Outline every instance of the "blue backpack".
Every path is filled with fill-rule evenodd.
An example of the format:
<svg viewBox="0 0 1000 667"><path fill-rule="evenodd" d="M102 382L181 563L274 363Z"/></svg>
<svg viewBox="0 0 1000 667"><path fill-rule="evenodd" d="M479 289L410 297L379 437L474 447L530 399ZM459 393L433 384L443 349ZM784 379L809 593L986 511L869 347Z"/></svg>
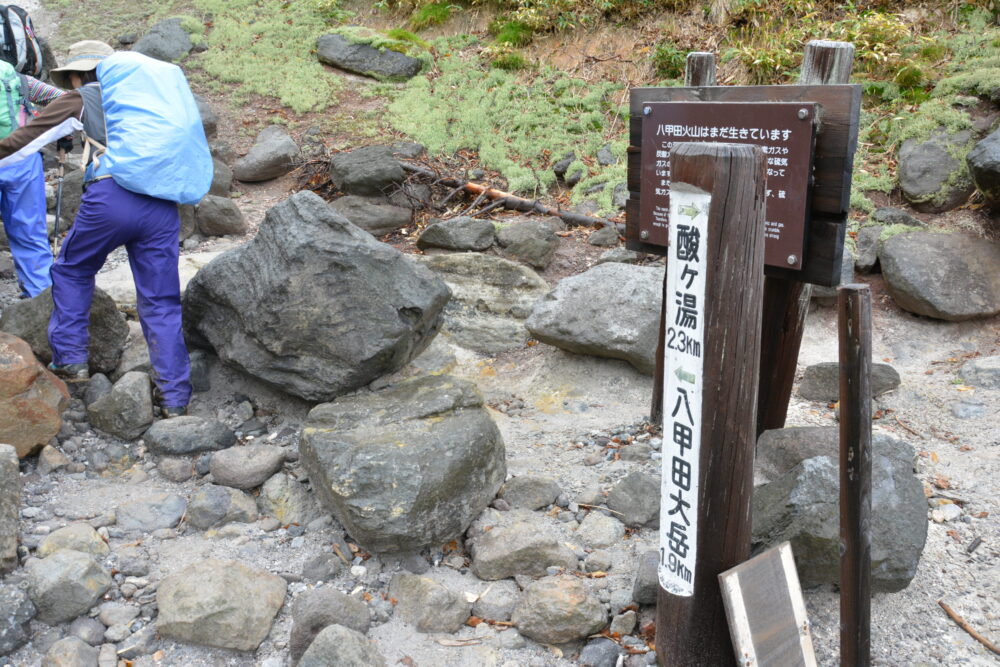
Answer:
<svg viewBox="0 0 1000 667"><path fill-rule="evenodd" d="M101 145L88 134L88 143L97 146L91 178L111 177L120 186L130 191L183 204L197 204L209 190L213 175L213 165L199 111L184 74L179 67L133 52L117 52L103 60L96 68L107 144Z"/></svg>

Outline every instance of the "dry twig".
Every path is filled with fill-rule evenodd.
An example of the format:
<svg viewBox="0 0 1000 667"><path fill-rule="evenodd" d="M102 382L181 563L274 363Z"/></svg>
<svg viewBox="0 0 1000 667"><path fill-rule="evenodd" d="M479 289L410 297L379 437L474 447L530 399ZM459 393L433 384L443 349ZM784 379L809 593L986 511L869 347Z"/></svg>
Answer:
<svg viewBox="0 0 1000 667"><path fill-rule="evenodd" d="M941 599L938 602L939 606L949 615L956 624L964 630L971 636L982 644L988 649L998 655L1000 655L1000 648L999 648L972 628L964 619Z"/></svg>

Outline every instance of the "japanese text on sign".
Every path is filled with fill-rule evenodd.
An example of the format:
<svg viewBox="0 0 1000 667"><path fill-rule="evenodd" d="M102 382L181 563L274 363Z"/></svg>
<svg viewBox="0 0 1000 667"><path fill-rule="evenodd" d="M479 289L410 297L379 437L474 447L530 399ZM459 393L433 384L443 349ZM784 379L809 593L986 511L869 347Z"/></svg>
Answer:
<svg viewBox="0 0 1000 667"><path fill-rule="evenodd" d="M766 162L765 264L794 269L801 268L805 247L805 234L814 132L815 106L809 103L751 103L651 102L644 107L649 111L643 116L640 215L641 239L652 245L666 245L670 210L670 153L677 144L694 141L710 142L747 143L761 146Z"/></svg>
<svg viewBox="0 0 1000 667"><path fill-rule="evenodd" d="M706 285L708 213L711 199L709 194L685 184L675 184L670 192L670 236L665 301L667 308L664 377L662 485L661 491L659 583L669 593L690 597L694 591L693 579L696 559L700 443L702 416L704 322Z"/></svg>

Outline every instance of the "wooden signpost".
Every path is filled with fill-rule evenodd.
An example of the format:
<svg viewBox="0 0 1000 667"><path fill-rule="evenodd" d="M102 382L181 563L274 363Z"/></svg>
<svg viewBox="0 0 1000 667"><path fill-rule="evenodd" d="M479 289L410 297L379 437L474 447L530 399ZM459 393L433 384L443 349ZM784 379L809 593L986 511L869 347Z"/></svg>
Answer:
<svg viewBox="0 0 1000 667"><path fill-rule="evenodd" d="M664 424L656 652L664 665L732 665L735 660L717 576L749 558L754 447L759 432L784 425L812 283L831 287L839 283L860 110L860 86L846 85L854 53L851 44L813 41L807 46L801 86L714 86L714 57L703 53L689 55L686 87L632 89L626 237L630 249L667 256L651 418ZM864 492L849 486L844 510L853 516L843 524L845 548L853 554L842 575L858 599L844 613L845 650L858 661L843 664L867 664L867 571L860 573L867 548ZM866 488L861 469L848 466L846 474ZM846 446L847 456L866 456L859 445ZM859 399L858 380L850 380L852 402ZM869 407L847 439L862 430ZM855 354L864 345L853 341Z"/></svg>
<svg viewBox="0 0 1000 667"><path fill-rule="evenodd" d="M837 285L840 278L854 155L857 140L861 92L860 85L845 85L854 53L852 44L816 41L807 45L802 80L805 85L787 86L714 86L714 75L708 76L709 54L691 54L687 79L694 86L671 88L638 88L632 90L628 183L630 197L626 205L626 238L629 249L656 254L667 254L654 219L642 216L642 203L652 185L642 179L655 155L650 157L644 147L643 112L653 102L801 103L805 106L816 105L816 139L811 165L798 163L797 169L805 171L806 190L793 193L792 198L808 202L799 218L779 220L769 215L766 221L781 223L777 237L768 240L768 246L781 245L783 239L803 239L799 252L771 249L765 271L767 282L764 309L764 335L758 430L782 427L790 395L805 314L809 299L800 299L804 284ZM659 421L662 386L657 372L651 412L653 422ZM782 188L769 186L772 192L768 202L780 202L778 194ZM828 85L841 78L844 85ZM768 139L758 145L774 146ZM736 130L754 128L748 123Z"/></svg>
<svg viewBox="0 0 1000 667"><path fill-rule="evenodd" d="M667 324L675 334L668 337L665 370L663 470L660 524L661 537L656 645L658 658L664 665L726 665L734 662L717 574L746 560L750 556L752 472L760 335L760 309L763 287L765 153L757 146L729 144L685 143L672 150L671 247L668 255Z"/></svg>

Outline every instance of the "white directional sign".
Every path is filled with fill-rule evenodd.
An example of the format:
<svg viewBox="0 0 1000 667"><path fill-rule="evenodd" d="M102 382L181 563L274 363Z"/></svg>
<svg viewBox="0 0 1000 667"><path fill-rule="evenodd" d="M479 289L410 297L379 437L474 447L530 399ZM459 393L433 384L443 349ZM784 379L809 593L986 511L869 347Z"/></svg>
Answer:
<svg viewBox="0 0 1000 667"><path fill-rule="evenodd" d="M686 184L676 183L671 186L669 213L669 238L666 291L663 299L667 306L664 373L662 487L661 491L659 583L667 592L680 596L692 596L694 592L693 580L697 553L697 530L700 442L702 419L703 361L708 233L708 217L711 195Z"/></svg>

